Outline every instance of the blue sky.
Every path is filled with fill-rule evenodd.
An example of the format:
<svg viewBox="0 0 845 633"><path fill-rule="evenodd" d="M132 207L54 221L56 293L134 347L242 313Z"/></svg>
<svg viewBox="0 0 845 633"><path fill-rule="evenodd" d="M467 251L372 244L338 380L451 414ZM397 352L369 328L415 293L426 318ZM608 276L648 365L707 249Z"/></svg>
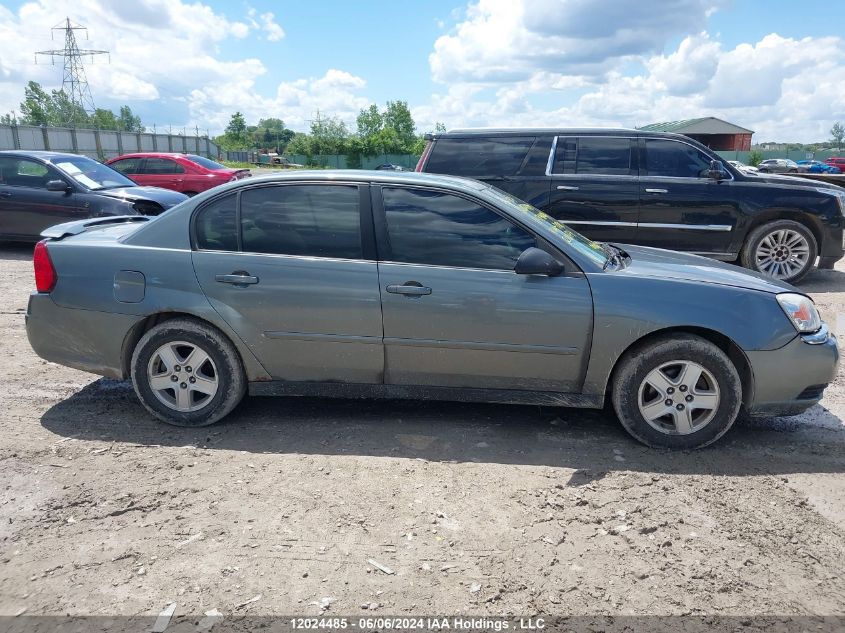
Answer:
<svg viewBox="0 0 845 633"><path fill-rule="evenodd" d="M111 63L87 66L96 105L114 108L126 102L149 124L195 127L219 133L232 111L242 110L250 121L275 115L302 131L317 111L344 119L352 128L359 108L391 99L407 100L422 132L441 120L450 127L470 125L632 125L697 116L718 116L756 130L755 140L824 140L833 121L845 119L845 44L839 34L845 13L844 4L710 0L602 0L532 0L326 1L319 3L296 0L135 0L126 3L103 0L0 1L0 113L16 109L29 77L53 88L60 83L60 68L32 64L33 50L51 47L48 29L66 14L89 27L90 40L80 44L112 50Z"/></svg>

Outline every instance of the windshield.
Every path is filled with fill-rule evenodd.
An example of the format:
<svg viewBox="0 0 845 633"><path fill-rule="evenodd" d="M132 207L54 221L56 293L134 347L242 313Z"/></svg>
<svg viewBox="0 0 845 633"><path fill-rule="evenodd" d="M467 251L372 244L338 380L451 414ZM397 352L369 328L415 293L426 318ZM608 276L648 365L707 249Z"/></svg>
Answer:
<svg viewBox="0 0 845 633"><path fill-rule="evenodd" d="M600 267L604 267L611 253L610 249L601 243L590 240L584 236L568 227L565 223L550 216L544 212L516 197L491 186L487 191L496 197L525 212L542 222L560 238L581 254L587 257Z"/></svg>
<svg viewBox="0 0 845 633"><path fill-rule="evenodd" d="M136 186L136 183L110 167L84 156L77 156L73 157L63 157L52 164L80 184L91 190L99 190L112 188Z"/></svg>
<svg viewBox="0 0 845 633"><path fill-rule="evenodd" d="M201 156L195 155L189 155L186 157L193 162L207 169L214 170L226 169L227 168L223 165L207 158Z"/></svg>

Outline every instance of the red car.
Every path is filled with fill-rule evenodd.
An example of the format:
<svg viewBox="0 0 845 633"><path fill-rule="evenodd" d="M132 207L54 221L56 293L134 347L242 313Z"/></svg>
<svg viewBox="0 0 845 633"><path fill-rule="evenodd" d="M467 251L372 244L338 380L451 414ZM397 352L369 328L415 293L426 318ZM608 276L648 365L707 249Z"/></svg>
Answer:
<svg viewBox="0 0 845 633"><path fill-rule="evenodd" d="M224 183L250 176L250 170L228 168L212 160L197 155L173 153L134 153L122 155L107 162L109 166L141 185L160 187L177 191L191 196Z"/></svg>
<svg viewBox="0 0 845 633"><path fill-rule="evenodd" d="M845 157L828 157L824 162L829 165L837 167L843 173L845 173Z"/></svg>

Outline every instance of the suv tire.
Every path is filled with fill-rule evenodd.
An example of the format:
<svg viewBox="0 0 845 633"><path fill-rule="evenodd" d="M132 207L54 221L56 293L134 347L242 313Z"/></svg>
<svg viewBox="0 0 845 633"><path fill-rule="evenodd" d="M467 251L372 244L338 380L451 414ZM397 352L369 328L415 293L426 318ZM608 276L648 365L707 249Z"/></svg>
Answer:
<svg viewBox="0 0 845 633"><path fill-rule="evenodd" d="M744 267L772 276L788 283L796 283L806 276L815 264L818 253L818 247L814 235L805 225L793 220L778 220L758 226L749 234L741 253L741 262ZM772 274L771 270L778 270L778 274Z"/></svg>

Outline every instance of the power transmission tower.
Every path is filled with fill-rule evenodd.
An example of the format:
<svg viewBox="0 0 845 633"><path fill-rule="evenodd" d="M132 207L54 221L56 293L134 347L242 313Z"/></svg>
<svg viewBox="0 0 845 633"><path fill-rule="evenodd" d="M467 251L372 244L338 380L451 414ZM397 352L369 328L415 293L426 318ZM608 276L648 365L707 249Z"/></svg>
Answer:
<svg viewBox="0 0 845 633"><path fill-rule="evenodd" d="M87 28L66 18L64 22L52 28L51 32L54 38L56 31L64 31L64 48L36 52L36 64L40 55L49 57L52 64L56 64L56 58L62 58L64 70L62 88L73 106L72 112L67 113L69 120L65 124L74 125L80 121L73 120L81 110L89 114L94 112L95 108L92 96L83 65L83 57L90 57L91 61L98 55L109 55L109 50L79 49L74 31L84 31L87 40Z"/></svg>

